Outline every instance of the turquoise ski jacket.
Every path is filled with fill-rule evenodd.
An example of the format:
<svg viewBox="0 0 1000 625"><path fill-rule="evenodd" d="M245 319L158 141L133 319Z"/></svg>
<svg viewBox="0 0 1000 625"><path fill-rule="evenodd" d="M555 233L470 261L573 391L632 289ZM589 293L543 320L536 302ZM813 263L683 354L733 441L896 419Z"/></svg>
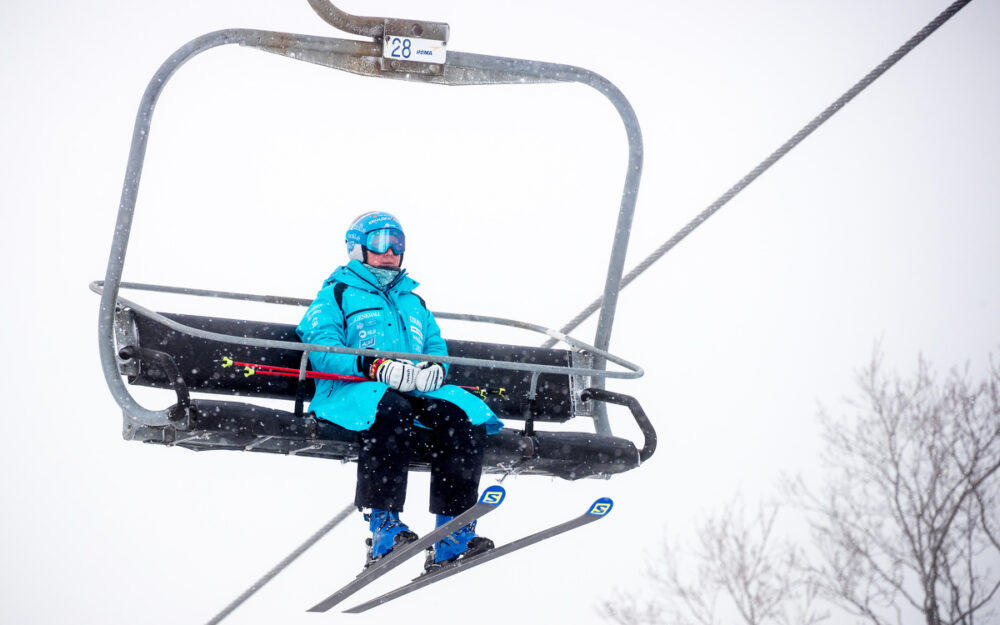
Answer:
<svg viewBox="0 0 1000 625"><path fill-rule="evenodd" d="M371 272L359 260L352 260L345 266L338 267L326 281L295 330L304 343L343 347L426 354L432 362L435 356L447 356L447 348L437 322L420 297L412 292L419 284L403 272L382 290ZM374 421L377 406L389 386L375 381L350 381L316 380L315 393L309 407L318 417L354 431L366 430ZM447 384L429 393L414 391L408 394L451 402L463 410L474 425L485 424L490 435L504 426L492 411L480 398L457 386ZM367 371L360 371L360 358L355 355L312 351L309 356L313 370L327 373L367 377ZM442 363L447 373L449 365Z"/></svg>

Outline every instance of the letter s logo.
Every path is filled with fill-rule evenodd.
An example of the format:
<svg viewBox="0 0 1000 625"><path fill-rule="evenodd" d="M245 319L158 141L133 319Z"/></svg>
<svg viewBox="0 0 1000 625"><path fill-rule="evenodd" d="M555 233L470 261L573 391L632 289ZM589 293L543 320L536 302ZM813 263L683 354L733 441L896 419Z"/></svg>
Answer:
<svg viewBox="0 0 1000 625"><path fill-rule="evenodd" d="M596 501L595 501L591 508L587 513L589 515L601 517L605 516L613 508L613 503L611 499L607 498L602 498Z"/></svg>

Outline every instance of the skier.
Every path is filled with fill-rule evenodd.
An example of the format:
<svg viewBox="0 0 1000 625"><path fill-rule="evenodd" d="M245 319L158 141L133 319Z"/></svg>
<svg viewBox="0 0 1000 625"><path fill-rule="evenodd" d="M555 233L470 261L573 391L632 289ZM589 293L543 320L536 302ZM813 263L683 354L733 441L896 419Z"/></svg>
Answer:
<svg viewBox="0 0 1000 625"><path fill-rule="evenodd" d="M398 220L387 212L368 212L355 219L345 234L349 262L329 275L296 330L304 343L423 354L429 358L417 361L311 351L311 366L317 371L366 377L372 381L356 382L318 380L309 410L318 417L361 434L355 502L359 510L370 509L364 516L372 533L365 567L398 546L418 538L400 518L406 495L409 460L415 444L411 435L416 427L428 429L431 461L430 512L437 515L437 527L447 522L477 502L486 436L502 429L503 425L480 398L454 385L444 385L449 366L433 359L448 353L434 316L413 290L418 284L401 269L406 237ZM492 549L492 540L476 535L475 521L435 544L424 563L428 571L446 562Z"/></svg>

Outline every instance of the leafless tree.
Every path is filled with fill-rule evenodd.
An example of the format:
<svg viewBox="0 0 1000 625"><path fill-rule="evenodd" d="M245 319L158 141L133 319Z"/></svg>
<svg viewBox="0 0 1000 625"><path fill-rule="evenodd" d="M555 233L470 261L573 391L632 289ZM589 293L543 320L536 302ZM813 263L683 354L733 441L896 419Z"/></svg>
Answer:
<svg viewBox="0 0 1000 625"><path fill-rule="evenodd" d="M995 602L1000 586L1000 371L994 363L985 379L972 384L967 371L954 371L939 383L922 357L912 379L884 375L879 353L859 376L861 395L849 417L835 418L822 415L827 480L817 492L812 492L799 480L788 490L807 512L817 554L811 569L825 596L873 625L913 622L917 614L929 625L970 625L995 622Z"/></svg>
<svg viewBox="0 0 1000 625"><path fill-rule="evenodd" d="M801 545L776 537L777 506L763 505L749 517L738 499L701 524L690 555L670 546L649 566L650 598L636 592L620 592L597 609L607 620L623 625L711 625L736 619L749 625L778 624L812 625L828 617L815 606L840 606L852 619L877 625L912 623L922 620L928 625L987 625L996 621L1000 590L1000 370L994 361L983 379L970 383L968 371L953 371L940 382L922 357L914 375L907 379L883 373L879 351L858 378L860 393L849 416L834 418L822 412L824 481L816 490L800 479L788 482L786 492L794 509L802 512L808 529ZM679 560L696 563L691 574L685 576Z"/></svg>
<svg viewBox="0 0 1000 625"><path fill-rule="evenodd" d="M812 610L817 589L802 571L801 552L792 542L777 538L775 524L779 511L777 505L761 505L753 515L747 515L741 500L737 499L701 523L692 555L696 565L691 575L685 575L677 564L682 550L666 543L660 555L648 568L652 597L643 597L640 593L619 591L615 598L604 602L597 610L604 618L621 625L638 625L666 623L681 625L712 625L734 618L748 625L809 625L819 622L824 616Z"/></svg>

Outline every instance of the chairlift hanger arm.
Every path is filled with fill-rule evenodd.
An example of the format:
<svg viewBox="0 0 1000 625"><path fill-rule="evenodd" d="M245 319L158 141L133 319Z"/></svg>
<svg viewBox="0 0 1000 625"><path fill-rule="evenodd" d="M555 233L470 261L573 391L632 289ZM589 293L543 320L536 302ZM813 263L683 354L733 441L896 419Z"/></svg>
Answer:
<svg viewBox="0 0 1000 625"><path fill-rule="evenodd" d="M436 31L443 30L444 42L449 39L449 24L422 20L408 20L391 18L358 16L350 14L340 9L328 0L308 0L311 7L322 19L339 30L350 33L368 37L379 38L384 35L387 22L398 22L411 24L411 31L414 36L422 36L429 30Z"/></svg>
<svg viewBox="0 0 1000 625"><path fill-rule="evenodd" d="M309 4L320 17L329 24L342 31L363 36L379 38L384 33L385 18L360 16L350 14L340 9L328 0L308 0Z"/></svg>

